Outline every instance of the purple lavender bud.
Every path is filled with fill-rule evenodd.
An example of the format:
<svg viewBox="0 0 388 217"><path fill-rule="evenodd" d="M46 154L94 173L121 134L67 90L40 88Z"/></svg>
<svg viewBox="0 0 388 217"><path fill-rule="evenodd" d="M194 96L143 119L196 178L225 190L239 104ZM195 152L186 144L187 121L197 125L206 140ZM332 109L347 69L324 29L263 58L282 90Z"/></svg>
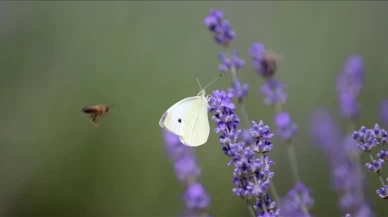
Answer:
<svg viewBox="0 0 388 217"><path fill-rule="evenodd" d="M170 158L174 161L185 155L192 155L192 150L190 147L183 145L180 141L178 136L168 131L164 130L163 132L163 136L165 141L165 148L167 153Z"/></svg>
<svg viewBox="0 0 388 217"><path fill-rule="evenodd" d="M388 99L384 99L386 100L382 100L380 104L380 117L382 121L385 126L388 126Z"/></svg>
<svg viewBox="0 0 388 217"><path fill-rule="evenodd" d="M274 54L267 52L266 52L264 44L255 42L257 43L253 43L249 50L250 56L251 56L252 66L258 74L264 77L265 78L271 78L274 74L276 72L277 66L277 58Z"/></svg>
<svg viewBox="0 0 388 217"><path fill-rule="evenodd" d="M382 168L384 164L384 160L380 159L376 160L375 160L371 163L366 163L366 165L364 166L368 167L366 168L373 172L379 173L379 172Z"/></svg>
<svg viewBox="0 0 388 217"><path fill-rule="evenodd" d="M340 207L344 210L348 210L358 206L362 201L360 201L360 200L355 193L356 192L350 191L351 189L350 189L344 193L344 194L340 196L339 201Z"/></svg>
<svg viewBox="0 0 388 217"><path fill-rule="evenodd" d="M386 149L382 150L377 154L377 156L378 158L385 161L388 161L388 150Z"/></svg>
<svg viewBox="0 0 388 217"><path fill-rule="evenodd" d="M300 196L303 201L304 205L307 207L312 207L314 203L314 201L311 196L311 190L300 181L299 182L295 184L294 188L292 189L288 192L288 196L294 198L295 200L299 200Z"/></svg>
<svg viewBox="0 0 388 217"><path fill-rule="evenodd" d="M336 85L338 94L341 113L345 118L355 119L359 117L360 107L357 101L357 98L359 95L363 86L364 80L364 64L362 58L359 56L354 55L349 57L346 63L342 72L338 75Z"/></svg>
<svg viewBox="0 0 388 217"><path fill-rule="evenodd" d="M353 134L353 139L357 141L359 149L365 152L369 152L374 148L375 148L378 143L378 141L376 138L373 130L368 130L363 125L359 131L354 131Z"/></svg>
<svg viewBox="0 0 388 217"><path fill-rule="evenodd" d="M271 133L270 130L269 126L265 125L264 124L262 120L260 120L260 122L258 124L254 121L252 121L252 127L249 131L251 136L258 139L262 139L267 140L272 138L274 134Z"/></svg>
<svg viewBox="0 0 388 217"><path fill-rule="evenodd" d="M237 49L234 49L230 58L224 53L222 52L220 52L218 56L221 61L221 63L218 68L222 72L229 72L233 70L237 71L241 69L245 66L245 62L244 60L239 58Z"/></svg>
<svg viewBox="0 0 388 217"><path fill-rule="evenodd" d="M378 124L375 124L375 125L373 130L375 137L378 141L377 145L380 146L382 146L386 144L388 135L387 131L383 129L382 130Z"/></svg>
<svg viewBox="0 0 388 217"><path fill-rule="evenodd" d="M354 217L373 217L375 216L369 205L365 204L364 204L359 207L358 208L357 212L352 216Z"/></svg>
<svg viewBox="0 0 388 217"><path fill-rule="evenodd" d="M200 176L201 172L201 171L197 164L196 159L192 156L186 156L182 157L177 160L176 161L174 166L177 177L181 182L189 182L193 180L195 180Z"/></svg>
<svg viewBox="0 0 388 217"><path fill-rule="evenodd" d="M346 214L345 217L353 217L349 214Z"/></svg>
<svg viewBox="0 0 388 217"><path fill-rule="evenodd" d="M312 135L315 142L325 151L329 154L336 152L339 146L338 145L340 142L340 130L337 124L333 118L328 111L324 110L318 110L313 112L311 121Z"/></svg>
<svg viewBox="0 0 388 217"><path fill-rule="evenodd" d="M234 80L231 88L228 89L228 93L232 95L232 98L236 98L240 103L243 99L243 98L247 96L248 92L249 85L247 84L243 84L243 86L239 80Z"/></svg>
<svg viewBox="0 0 388 217"><path fill-rule="evenodd" d="M379 188L376 192L380 197L380 198L384 199L388 199L388 185L384 185L384 187Z"/></svg>
<svg viewBox="0 0 388 217"><path fill-rule="evenodd" d="M280 217L280 211L278 208L277 210L273 211L275 210L271 210L267 212L259 212L258 217Z"/></svg>
<svg viewBox="0 0 388 217"><path fill-rule="evenodd" d="M186 207L187 207L191 210L201 210L205 209L209 207L210 201L210 197L207 193L202 184L198 183L192 183L187 189L184 195L184 199L186 203Z"/></svg>
<svg viewBox="0 0 388 217"><path fill-rule="evenodd" d="M267 79L265 84L260 88L260 92L265 96L264 102L266 105L270 105L272 106L276 104L284 104L287 100L288 96L286 92L285 94L284 88L285 90L285 85L277 80L275 79Z"/></svg>
<svg viewBox="0 0 388 217"><path fill-rule="evenodd" d="M352 119L356 119L359 117L360 113L360 106L358 102L357 103L357 98L353 95L346 93L340 93L338 97L339 101L340 111L341 109L341 115L345 118Z"/></svg>
<svg viewBox="0 0 388 217"><path fill-rule="evenodd" d="M207 27L209 31L213 33L214 40L218 43L222 45L226 46L232 41L235 39L235 33L232 29L229 23L229 21L225 20L223 20L224 14L223 12L219 10L215 10L211 9L208 16L204 18L204 23Z"/></svg>
<svg viewBox="0 0 388 217"><path fill-rule="evenodd" d="M380 128L378 124L375 124L375 125L374 129L367 129L363 125L359 131L354 131L353 134L353 139L357 141L358 142L358 146L362 151L369 152L374 148L377 146L382 146L386 144L387 140L388 134L386 130Z"/></svg>
<svg viewBox="0 0 388 217"><path fill-rule="evenodd" d="M303 208L303 207L307 208L311 208L312 207L314 202L310 195L310 189L305 186L302 182L298 182L294 187L293 189L292 189L288 192L286 197L282 198L281 203L280 209L282 212L282 216L287 217L292 217L296 216L301 217L310 217L304 213Z"/></svg>
<svg viewBox="0 0 388 217"><path fill-rule="evenodd" d="M275 117L275 123L277 135L283 140L289 140L296 134L298 127L298 126L296 123L292 122L291 118L288 112L279 112L281 113L277 113Z"/></svg>

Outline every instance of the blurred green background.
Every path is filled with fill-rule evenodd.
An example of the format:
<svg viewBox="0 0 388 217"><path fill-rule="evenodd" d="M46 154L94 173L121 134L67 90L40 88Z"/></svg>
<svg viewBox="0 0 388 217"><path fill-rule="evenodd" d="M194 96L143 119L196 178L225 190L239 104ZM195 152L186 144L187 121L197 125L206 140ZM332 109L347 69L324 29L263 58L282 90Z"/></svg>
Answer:
<svg viewBox="0 0 388 217"><path fill-rule="evenodd" d="M196 75L204 85L218 75L217 66L219 62L217 53L223 49L213 41L202 20L211 8L223 9L237 36L231 47L239 49L241 57L247 61L247 67L239 73L239 78L251 86L246 105L250 118L257 121L262 120L273 128L273 110L262 103L263 99L258 90L264 81L251 70L248 48L255 40L263 43L283 57L277 77L288 85L289 100L285 109L290 112L300 128L295 140L300 176L312 190L316 203L311 213L319 217L339 216L336 193L329 188L329 170L310 136L310 113L323 105L339 118L334 82L336 74L341 70L348 55L358 53L364 57L366 64L366 84L361 98L362 114L360 123L370 127L379 121L378 104L386 95L388 61L386 54L388 47L388 2L333 2L285 2L246 2L240 1L218 2L123 2L32 2L0 2L0 101L0 145L0 215L8 217L63 216L103 217L112 216L176 216L182 212L181 194L184 188L176 179L171 163L165 155L164 146L158 121L165 110L179 99L198 94ZM201 180L212 197L210 212L215 217L249 216L244 203L232 195L232 167L226 167L229 160L222 152L215 133L211 133L208 143L196 149L202 171ZM275 138L271 157L276 162L274 182L280 194L284 195L293 186L285 145ZM108 116L102 119L97 129L80 110L86 104L116 104ZM388 217L385 202L377 197L375 190L380 186L375 174L368 173L368 197L378 217ZM232 76L226 76L207 89L208 94L211 90L229 88Z"/></svg>

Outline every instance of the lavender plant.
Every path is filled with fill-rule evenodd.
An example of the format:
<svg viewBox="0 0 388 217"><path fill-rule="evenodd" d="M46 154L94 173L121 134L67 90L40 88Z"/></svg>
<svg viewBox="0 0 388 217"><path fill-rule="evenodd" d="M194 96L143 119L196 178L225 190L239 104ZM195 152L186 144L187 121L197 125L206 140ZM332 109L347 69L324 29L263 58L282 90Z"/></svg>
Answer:
<svg viewBox="0 0 388 217"><path fill-rule="evenodd" d="M339 206L342 211L354 217L368 216L373 217L374 215L364 196L364 190L365 182L364 175L360 168L360 156L354 141L349 133L355 128L356 122L360 115L360 106L357 100L362 90L364 79L364 63L361 57L357 55L350 55L347 60L342 71L337 75L336 85L340 114L347 122L348 127L343 136L341 131L332 117L327 111L316 111L313 115L312 124L313 136L328 160L332 175L331 176L333 189L338 192L339 200Z"/></svg>
<svg viewBox="0 0 388 217"><path fill-rule="evenodd" d="M237 187L232 190L234 195L246 201L248 208L253 216L279 216L279 211L276 207L276 202L272 201L268 192L270 186L270 182L274 174L269 167L276 164L269 159L268 152L272 149L273 145L271 139L273 135L270 131L270 128L261 121L257 123L252 120L250 129L239 129L240 119L236 113L236 106L232 103L231 99L237 99L244 118L245 125L248 127L250 123L243 101L247 95L249 87L247 84L241 84L236 72L245 67L245 61L239 58L237 50L233 49L230 53L226 52L219 52L220 63L219 70L224 73L229 72L232 76L233 80L232 87L225 91L221 91L217 90L212 92L212 97L209 101L209 110L213 115L212 119L217 125L215 131L219 136L219 140L221 144L221 148L226 155L231 158L229 164L234 164L235 168L233 181ZM225 20L223 12L218 10L211 10L209 15L203 20L208 29L213 35L216 42L227 48L235 38L235 34L231 28L229 21ZM252 207L251 200L255 201Z"/></svg>
<svg viewBox="0 0 388 217"><path fill-rule="evenodd" d="M174 165L175 172L178 180L187 187L183 196L185 204L186 209L183 215L185 217L196 217L198 216L205 217L209 216L207 210L210 204L210 196L206 191L204 187L199 181L201 170L198 166L196 158L192 148L184 145L181 143L178 136L167 131L164 131L163 134L165 141L165 146L167 154Z"/></svg>
<svg viewBox="0 0 388 217"><path fill-rule="evenodd" d="M383 147L387 142L388 134L386 130L379 128L381 127L376 123L373 129L367 129L363 125L359 131L354 131L353 135L353 139L357 141L357 145L360 150L369 154L371 161L365 165L368 170L377 174L381 183L381 188L377 189L376 192L380 198L384 199L388 199L388 185L385 184L381 172L385 162L388 160L388 149L384 148L377 153L377 159L375 159L371 153L373 149Z"/></svg>
<svg viewBox="0 0 388 217"><path fill-rule="evenodd" d="M300 181L294 146L292 142L292 139L295 135L298 129L298 125L292 121L290 114L281 110L288 98L288 95L285 91L285 85L274 77L278 67L278 58L275 53L266 50L264 44L256 42L254 42L249 50L252 62L252 66L257 74L261 76L265 81L264 85L260 88L260 92L264 95L264 102L265 104L274 108L275 112L274 124L276 128L276 135L288 145L288 155L292 171L292 174L295 185L293 189L288 192L288 196L282 199L281 208L283 216L310 216L309 211L312 208L313 200L310 196L309 188L301 187L305 185ZM299 191L303 194L294 193Z"/></svg>
<svg viewBox="0 0 388 217"><path fill-rule="evenodd" d="M208 110L212 115L212 119L216 126L214 130L218 135L222 151L230 159L228 165L234 165L233 176L232 180L235 185L231 192L237 197L245 201L252 217L311 217L310 211L314 203L310 190L300 179L296 160L295 147L292 141L298 130L298 126L292 119L290 114L284 111L284 105L287 101L286 85L279 80L275 76L279 68L278 56L273 52L266 50L264 43L254 42L249 50L253 69L258 75L264 79L264 85L260 88L260 92L264 97L264 104L270 106L275 110L274 118L275 134L261 119L258 123L250 120L244 104L249 91L249 86L238 78L239 72L245 68L245 61L239 57L237 49L229 48L236 36L229 21L224 19L224 13L219 10L211 10L204 20L204 23L213 36L213 40L224 49L218 56L221 62L217 69L223 73L229 73L232 77L232 85L226 90L214 90L208 102ZM323 152L331 169L332 186L338 192L340 208L347 217L374 217L373 213L366 201L364 194L365 179L360 167L360 155L357 147L364 152L369 152L372 162L365 165L369 170L378 174L382 187L376 191L381 198L388 199L388 186L384 182L381 172L384 162L388 160L388 150L384 149L377 153L377 161L373 158L371 151L376 147L382 147L387 141L388 133L376 124L375 129L367 129L363 127L352 135L348 133L354 130L361 111L360 106L357 101L362 89L364 80L364 63L360 56L354 55L349 57L343 70L339 73L336 84L341 115L348 123L347 132L343 135L329 112L317 110L313 115L312 122L312 131L314 139ZM207 209L210 203L210 197L198 180L200 173L192 149L181 144L178 137L165 131L166 146L170 159L174 162L174 166L178 179L187 186L184 198L186 205L186 216L207 216ZM268 155L274 146L272 139L275 135L287 145L294 186L284 197L280 198L272 181L275 174L270 168L276 164ZM388 113L384 113L388 105L388 101L381 104L382 110L382 119L388 123ZM243 120L236 114L238 108Z"/></svg>

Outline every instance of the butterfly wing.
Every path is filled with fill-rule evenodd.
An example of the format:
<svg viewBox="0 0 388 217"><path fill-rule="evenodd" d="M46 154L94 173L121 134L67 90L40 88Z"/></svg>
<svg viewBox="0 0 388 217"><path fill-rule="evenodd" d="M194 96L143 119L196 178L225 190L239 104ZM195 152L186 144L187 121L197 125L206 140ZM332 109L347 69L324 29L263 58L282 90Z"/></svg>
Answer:
<svg viewBox="0 0 388 217"><path fill-rule="evenodd" d="M210 128L208 118L207 103L206 98L202 97L195 100L186 114L183 121L182 132L180 139L183 144L190 146L199 146L206 143L210 132Z"/></svg>
<svg viewBox="0 0 388 217"><path fill-rule="evenodd" d="M183 135L182 134L183 125L185 117L188 111L192 108L193 104L194 103L201 97L199 96L195 96L193 97L189 97L182 100L176 103L167 110L162 116L159 122L159 124L162 128L167 130L179 136Z"/></svg>

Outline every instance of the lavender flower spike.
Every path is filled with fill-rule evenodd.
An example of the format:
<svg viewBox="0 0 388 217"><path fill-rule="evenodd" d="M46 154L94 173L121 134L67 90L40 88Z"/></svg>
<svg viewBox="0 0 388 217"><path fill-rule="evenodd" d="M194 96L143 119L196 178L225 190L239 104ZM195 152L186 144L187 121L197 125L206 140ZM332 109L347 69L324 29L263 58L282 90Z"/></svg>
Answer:
<svg viewBox="0 0 388 217"><path fill-rule="evenodd" d="M196 216L205 213L210 204L210 197L202 185L198 181L201 171L197 164L197 161L191 147L186 146L181 143L178 136L174 134L167 131L163 131L166 147L166 151L169 157L174 164L174 167L178 180L186 186L186 189L183 197L186 207L186 212L183 216Z"/></svg>
<svg viewBox="0 0 388 217"><path fill-rule="evenodd" d="M279 211L271 211L276 207L276 203L270 199L268 192L271 180L274 174L269 168L276 163L269 159L267 153L272 149L273 145L270 139L273 137L269 127L265 125L261 120L259 123L252 121L252 127L248 130L249 134L245 133L248 131L238 129L239 123L239 119L235 112L235 106L231 102L232 94L228 94L224 91L217 91L213 91L212 97L209 101L209 110L213 115L212 119L217 125L215 130L219 135L219 139L222 149L226 155L232 158L230 162L235 166L233 174L234 176L233 181L236 186L232 191L234 195L242 199L248 200L254 198L256 202L254 208L259 216L279 216Z"/></svg>
<svg viewBox="0 0 388 217"><path fill-rule="evenodd" d="M337 80L336 87L337 85L338 98L340 106L342 116L349 119L353 119L358 118L360 111L360 106L357 101L357 99L360 93L364 83L364 64L363 60L360 56L354 55L349 57L348 57L347 61L342 72L338 74Z"/></svg>
<svg viewBox="0 0 388 217"><path fill-rule="evenodd" d="M216 42L224 46L228 46L230 42L232 42L235 38L235 33L232 29L229 23L229 21L222 19L224 18L224 14L222 11L218 10L211 9L208 16L204 18L204 23L207 27L210 32L213 33L213 37Z"/></svg>
<svg viewBox="0 0 388 217"><path fill-rule="evenodd" d="M245 62L244 60L239 58L237 49L234 49L231 54L231 55L230 59L225 53L221 52L219 54L219 59L221 60L221 64L219 66L219 70L222 72L230 72L233 70L237 71L245 67Z"/></svg>

